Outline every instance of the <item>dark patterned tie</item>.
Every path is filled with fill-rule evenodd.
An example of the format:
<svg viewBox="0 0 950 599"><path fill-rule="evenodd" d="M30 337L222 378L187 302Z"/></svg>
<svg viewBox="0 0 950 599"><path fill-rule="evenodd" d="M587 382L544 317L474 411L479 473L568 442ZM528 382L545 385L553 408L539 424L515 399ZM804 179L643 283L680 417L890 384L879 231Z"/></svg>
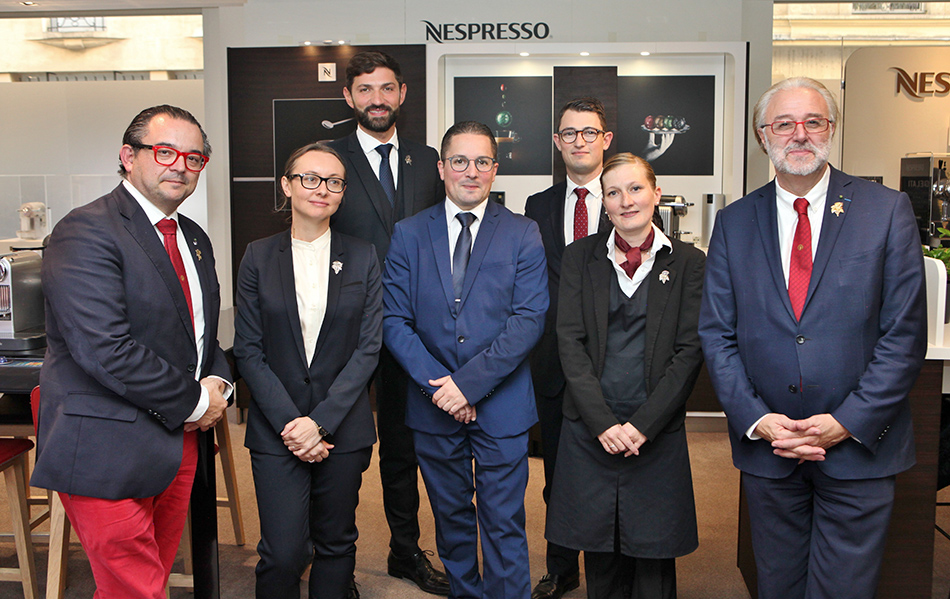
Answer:
<svg viewBox="0 0 950 599"><path fill-rule="evenodd" d="M461 298L462 291L468 262L470 257L472 246L472 237L470 227L476 219L474 214L466 212L461 212L455 215L462 225L462 229L458 238L453 256L453 271L452 275L454 295L457 301Z"/></svg>
<svg viewBox="0 0 950 599"><path fill-rule="evenodd" d="M377 145L376 150L382 158L379 170L379 180L385 192L390 205L394 207L396 196L396 190L394 178L389 158L393 145L389 143Z"/></svg>
<svg viewBox="0 0 950 599"><path fill-rule="evenodd" d="M807 212L809 204L805 198L797 198L794 203L794 208L798 214L798 220L791 251L790 260L788 291L791 303L796 319L800 320L808 289L813 265L811 231L810 223Z"/></svg>
<svg viewBox="0 0 950 599"><path fill-rule="evenodd" d="M588 217L588 213L585 200L590 191L583 187L577 187L574 192L577 197L577 201L575 205L574 220L574 235L573 240L575 241L587 236L589 232Z"/></svg>
<svg viewBox="0 0 950 599"><path fill-rule="evenodd" d="M193 327L194 327L194 318L191 293L183 261L177 245L177 223L172 219L165 218L159 221L156 226L164 237L164 246L180 282L187 304Z"/></svg>

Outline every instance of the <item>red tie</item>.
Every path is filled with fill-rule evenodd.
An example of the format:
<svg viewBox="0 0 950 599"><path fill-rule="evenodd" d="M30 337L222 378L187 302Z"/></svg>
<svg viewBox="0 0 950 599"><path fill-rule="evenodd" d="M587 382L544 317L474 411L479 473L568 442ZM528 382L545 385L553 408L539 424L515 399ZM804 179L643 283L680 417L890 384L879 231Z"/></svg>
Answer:
<svg viewBox="0 0 950 599"><path fill-rule="evenodd" d="M641 252L649 250L652 246L654 241L655 232L652 226L644 243L638 246L632 247L615 231L615 244L616 248L625 253L626 261L620 264L621 268L624 270L628 277L632 279L634 274L641 264L642 260Z"/></svg>
<svg viewBox="0 0 950 599"><path fill-rule="evenodd" d="M575 205L574 220L574 241L588 236L588 213L585 200L590 191L583 187L577 187L574 191L577 197L577 201Z"/></svg>
<svg viewBox="0 0 950 599"><path fill-rule="evenodd" d="M172 219L165 219L159 221L156 226L164 237L164 245L180 282L182 287L194 328L194 320L191 293L183 261L177 245L177 223Z"/></svg>
<svg viewBox="0 0 950 599"><path fill-rule="evenodd" d="M812 253L811 228L807 213L809 202L803 198L797 198L794 203L794 208L799 216L791 250L788 288L789 296L796 319L800 320L808 289L813 264Z"/></svg>

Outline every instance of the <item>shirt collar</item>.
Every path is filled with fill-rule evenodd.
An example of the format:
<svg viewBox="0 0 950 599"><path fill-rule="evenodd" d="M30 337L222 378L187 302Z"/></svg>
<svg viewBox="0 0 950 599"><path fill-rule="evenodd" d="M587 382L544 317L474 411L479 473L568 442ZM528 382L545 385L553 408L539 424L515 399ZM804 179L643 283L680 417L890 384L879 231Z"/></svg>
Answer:
<svg viewBox="0 0 950 599"><path fill-rule="evenodd" d="M316 251L329 246L331 234L331 229L329 228L322 235L310 242L294 238L291 234L291 240L294 247Z"/></svg>
<svg viewBox="0 0 950 599"><path fill-rule="evenodd" d="M169 218L178 222L178 215L177 210L170 215L166 215L157 207L151 202L125 178L122 182L125 188L139 204L143 210L150 223L154 226L160 221L166 218Z"/></svg>
<svg viewBox="0 0 950 599"><path fill-rule="evenodd" d="M566 177L567 187L567 193L568 197L572 194L577 187L585 187L591 195L599 198L602 194L602 188L600 178L600 172L597 176L587 183L583 185L576 184L570 177Z"/></svg>
<svg viewBox="0 0 950 599"><path fill-rule="evenodd" d="M446 196L445 203L445 208L448 221L451 222L456 216L456 214L463 212L469 212L475 215L478 222L482 222L487 206L488 198L471 210L463 210L459 207Z"/></svg>
<svg viewBox="0 0 950 599"><path fill-rule="evenodd" d="M781 187L776 179L775 185L777 201L792 207L795 200L799 197L803 197L809 202L809 212L822 212L823 210L829 187L831 170L830 165L826 165L825 172L820 180L816 183L814 187L803 196L798 196L788 191Z"/></svg>
<svg viewBox="0 0 950 599"><path fill-rule="evenodd" d="M394 127L392 136L387 142L381 142L364 131L357 126L356 135L361 147L366 155L367 154L376 153L376 148L383 143L392 143L394 150L398 151L399 145L396 129Z"/></svg>

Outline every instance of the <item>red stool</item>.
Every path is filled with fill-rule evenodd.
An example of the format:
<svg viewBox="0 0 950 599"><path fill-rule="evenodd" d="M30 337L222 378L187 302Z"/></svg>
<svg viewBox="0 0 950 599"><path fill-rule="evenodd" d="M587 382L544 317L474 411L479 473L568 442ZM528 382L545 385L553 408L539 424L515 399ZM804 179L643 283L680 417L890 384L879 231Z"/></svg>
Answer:
<svg viewBox="0 0 950 599"><path fill-rule="evenodd" d="M68 556L68 543L71 531L71 527L58 493L53 491L48 491L50 529L46 595L47 599L61 599L66 585L66 568ZM35 386L30 396L34 427L38 427L40 399L40 386Z"/></svg>
<svg viewBox="0 0 950 599"><path fill-rule="evenodd" d="M0 581L22 581L25 599L34 599L39 595L31 534L28 501L28 489L26 481L27 455L34 445L32 441L25 439L12 439L2 438L0 442L0 470L3 471L13 527L18 561L18 568L0 568Z"/></svg>

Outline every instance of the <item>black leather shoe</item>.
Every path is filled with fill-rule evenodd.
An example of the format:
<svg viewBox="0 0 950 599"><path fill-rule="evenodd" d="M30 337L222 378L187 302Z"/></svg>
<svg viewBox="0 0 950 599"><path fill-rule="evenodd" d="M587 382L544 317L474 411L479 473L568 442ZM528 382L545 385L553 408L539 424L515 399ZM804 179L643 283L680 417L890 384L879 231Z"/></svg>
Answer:
<svg viewBox="0 0 950 599"><path fill-rule="evenodd" d="M349 589L347 595L347 599L360 599L360 593L358 589L358 586L355 580L355 576L351 581Z"/></svg>
<svg viewBox="0 0 950 599"><path fill-rule="evenodd" d="M579 573L575 573L570 576L564 576L547 574L542 577L532 592L531 599L559 599L566 593L579 587Z"/></svg>
<svg viewBox="0 0 950 599"><path fill-rule="evenodd" d="M387 561L389 576L408 579L415 583L422 591L437 595L447 596L449 592L449 584L446 575L433 567L428 559L428 555L433 555L432 551L421 551L407 558L401 558L390 551Z"/></svg>

